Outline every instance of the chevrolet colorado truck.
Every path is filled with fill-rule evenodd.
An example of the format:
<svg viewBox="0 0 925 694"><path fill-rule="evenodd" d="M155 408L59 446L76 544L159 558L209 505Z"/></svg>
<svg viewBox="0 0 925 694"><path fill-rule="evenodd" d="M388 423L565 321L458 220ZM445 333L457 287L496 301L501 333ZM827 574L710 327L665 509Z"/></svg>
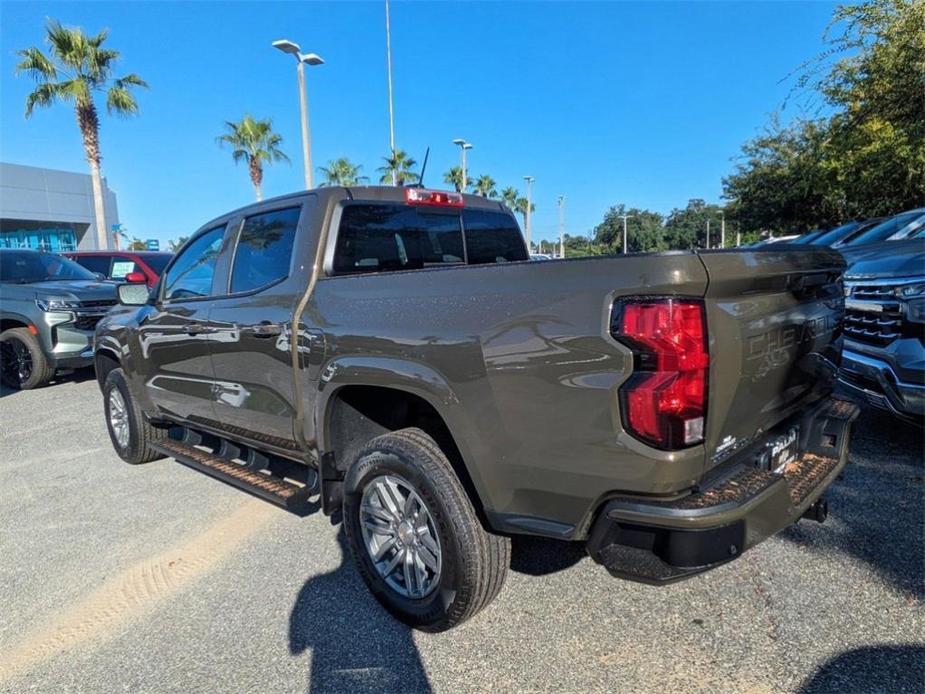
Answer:
<svg viewBox="0 0 925 694"><path fill-rule="evenodd" d="M111 441L121 458L134 465L167 456L301 515L318 508L342 521L352 555L372 594L399 619L428 632L448 629L482 610L500 591L510 560L510 536L522 534L582 542L595 560L619 577L664 584L719 566L803 516L824 520L824 491L845 465L854 404L831 399L841 352L843 311L842 257L829 249L759 248L531 262L513 214L498 201L413 187L331 187L260 202L211 221L190 237L151 292L141 285L120 285L122 303L97 326L95 359Z"/></svg>
<svg viewBox="0 0 925 694"><path fill-rule="evenodd" d="M5 386L17 390L26 390L42 386L52 379L57 369L71 369L94 366L92 342L96 324L111 307L117 304L116 286L60 255L33 250L0 248L0 378Z"/></svg>
<svg viewBox="0 0 925 694"><path fill-rule="evenodd" d="M840 377L841 385L850 394L869 404L889 412L905 420L922 425L925 420L925 238L915 238L910 240L881 242L856 258L845 274L846 309L844 357Z"/></svg>

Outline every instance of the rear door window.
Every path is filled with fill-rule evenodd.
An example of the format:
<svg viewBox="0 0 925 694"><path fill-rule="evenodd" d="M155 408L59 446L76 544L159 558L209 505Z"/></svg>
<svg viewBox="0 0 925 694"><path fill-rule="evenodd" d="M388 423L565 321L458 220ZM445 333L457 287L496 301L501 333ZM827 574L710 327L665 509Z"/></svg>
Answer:
<svg viewBox="0 0 925 694"><path fill-rule="evenodd" d="M246 218L239 236L234 258L231 285L231 293L247 292L262 288L285 278L289 275L293 246L301 209L299 206L257 214Z"/></svg>
<svg viewBox="0 0 925 694"><path fill-rule="evenodd" d="M465 232L465 238L469 264L479 264L523 261L528 259L526 248L519 227L512 217L506 214L485 210L465 209L462 216Z"/></svg>
<svg viewBox="0 0 925 694"><path fill-rule="evenodd" d="M428 267L463 264L465 259L460 218L457 209L450 212L425 210L403 205L347 205L343 208L333 262L334 274L352 274L420 269Z"/></svg>

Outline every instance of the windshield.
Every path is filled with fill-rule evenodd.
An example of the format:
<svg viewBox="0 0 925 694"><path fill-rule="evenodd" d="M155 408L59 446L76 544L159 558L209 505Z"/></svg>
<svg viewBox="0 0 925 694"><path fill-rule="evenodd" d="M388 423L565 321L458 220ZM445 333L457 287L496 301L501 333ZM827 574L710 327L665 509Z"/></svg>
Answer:
<svg viewBox="0 0 925 694"><path fill-rule="evenodd" d="M144 261L158 276L162 274L167 264L173 256L173 254L167 253L162 254L142 256Z"/></svg>
<svg viewBox="0 0 925 694"><path fill-rule="evenodd" d="M845 245L860 245L882 241L887 239L903 229L908 224L915 222L921 222L925 217L921 210L908 212L899 214L859 234L847 238L844 242Z"/></svg>
<svg viewBox="0 0 925 694"><path fill-rule="evenodd" d="M811 244L828 246L839 240L843 235L851 232L861 225L859 221L852 221L836 227L825 232L810 241Z"/></svg>
<svg viewBox="0 0 925 694"><path fill-rule="evenodd" d="M78 264L59 255L48 253L5 251L0 254L0 282L24 284L60 280L93 280L98 279L95 275Z"/></svg>

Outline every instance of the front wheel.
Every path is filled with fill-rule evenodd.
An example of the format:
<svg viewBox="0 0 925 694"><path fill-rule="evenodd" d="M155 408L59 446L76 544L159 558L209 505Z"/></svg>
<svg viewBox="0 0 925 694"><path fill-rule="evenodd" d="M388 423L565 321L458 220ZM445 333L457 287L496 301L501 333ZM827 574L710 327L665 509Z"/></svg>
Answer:
<svg viewBox="0 0 925 694"><path fill-rule="evenodd" d="M104 410L109 435L117 454L128 464L140 464L166 457L153 449L151 444L167 438L168 430L154 427L144 418L135 400L132 396L121 368L115 368L108 374L103 386Z"/></svg>
<svg viewBox="0 0 925 694"><path fill-rule="evenodd" d="M5 385L16 390L27 390L37 388L49 382L54 374L54 369L50 366L37 337L27 328L12 328L0 333L0 378Z"/></svg>
<svg viewBox="0 0 925 694"><path fill-rule="evenodd" d="M345 480L344 523L347 540L364 581L380 603L401 621L430 633L447 630L470 618L487 605L501 590L510 560L510 539L486 532L449 461L434 440L420 429L409 428L375 438L359 453Z"/></svg>

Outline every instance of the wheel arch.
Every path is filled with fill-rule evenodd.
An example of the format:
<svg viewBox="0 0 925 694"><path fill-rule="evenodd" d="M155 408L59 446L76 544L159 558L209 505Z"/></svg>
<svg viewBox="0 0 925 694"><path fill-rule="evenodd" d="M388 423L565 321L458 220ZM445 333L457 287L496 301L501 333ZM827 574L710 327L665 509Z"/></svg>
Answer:
<svg viewBox="0 0 925 694"><path fill-rule="evenodd" d="M466 426L459 402L446 380L435 370L423 364L392 359L374 359L361 363L357 359L330 365L324 370L323 385L318 401L316 427L319 453L324 461L342 475L359 450L371 439L382 434L409 427L419 427L434 439L446 455L485 528L489 527L486 514L487 497L475 466L471 464L464 436Z"/></svg>

